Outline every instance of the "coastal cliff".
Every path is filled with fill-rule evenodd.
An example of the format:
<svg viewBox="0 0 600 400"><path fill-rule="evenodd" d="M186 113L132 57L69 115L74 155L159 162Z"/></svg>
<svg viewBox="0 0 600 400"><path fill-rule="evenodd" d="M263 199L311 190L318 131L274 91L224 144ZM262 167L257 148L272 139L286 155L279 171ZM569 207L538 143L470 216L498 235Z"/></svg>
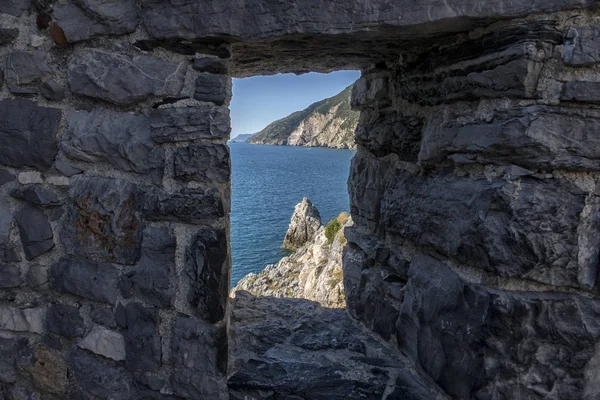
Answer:
<svg viewBox="0 0 600 400"><path fill-rule="evenodd" d="M277 263L269 265L261 272L257 274L253 273L246 275L232 291L245 290L256 296L263 296L299 298L315 301L325 307L336 308L341 308L345 307L343 284L342 257L345 244L344 228L353 224L348 214L342 212L331 225L337 225L339 229L328 229L320 224L319 212L308 199L304 198L302 202L297 205L285 238L284 247L289 247L290 243L294 244L296 251L291 255L282 259Z"/></svg>
<svg viewBox="0 0 600 400"><path fill-rule="evenodd" d="M351 109L351 95L353 84L335 96L313 104L301 111L296 112L272 123L249 140L248 143L257 144L280 145L312 147L324 147L346 149L356 149L354 135L359 117L359 113Z"/></svg>

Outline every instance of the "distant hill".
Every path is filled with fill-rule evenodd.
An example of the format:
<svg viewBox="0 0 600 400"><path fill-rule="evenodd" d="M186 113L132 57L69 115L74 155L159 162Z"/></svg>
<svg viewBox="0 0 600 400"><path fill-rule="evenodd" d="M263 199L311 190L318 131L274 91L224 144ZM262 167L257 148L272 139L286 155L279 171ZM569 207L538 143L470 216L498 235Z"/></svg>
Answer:
<svg viewBox="0 0 600 400"><path fill-rule="evenodd" d="M229 140L229 142L240 143L244 143L256 135L256 133L252 133L254 134L241 134L232 139Z"/></svg>
<svg viewBox="0 0 600 400"><path fill-rule="evenodd" d="M248 143L259 144L281 145L315 147L346 148L354 149L356 146L354 142L354 134L359 118L359 112L351 110L351 100L352 84L337 95L313 104L304 110L296 112L284 118L272 123L249 140Z"/></svg>

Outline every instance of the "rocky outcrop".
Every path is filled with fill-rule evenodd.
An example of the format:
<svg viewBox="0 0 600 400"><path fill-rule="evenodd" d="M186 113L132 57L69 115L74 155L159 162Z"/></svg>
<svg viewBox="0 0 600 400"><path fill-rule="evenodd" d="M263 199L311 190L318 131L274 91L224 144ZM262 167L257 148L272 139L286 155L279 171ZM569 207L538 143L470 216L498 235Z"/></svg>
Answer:
<svg viewBox="0 0 600 400"><path fill-rule="evenodd" d="M321 226L321 219L320 214L316 207L312 204L308 198L304 198L302 202L296 205L292 218L284 239L282 247L291 250L295 250L304 245L313 238Z"/></svg>
<svg viewBox="0 0 600 400"><path fill-rule="evenodd" d="M251 138L248 142L254 144L286 145L290 146L323 147L347 149L355 149L354 133L358 122L359 114L351 109L350 102L352 87L351 85L339 94L331 98L312 104L304 110L294 113L289 116L274 122Z"/></svg>
<svg viewBox="0 0 600 400"><path fill-rule="evenodd" d="M308 299L320 303L323 307L341 308L345 307L345 303L342 276L342 261L343 251L346 241L344 234L344 228L352 225L352 221L348 218L346 213L342 213L340 217L342 229L337 232L331 241L325 236L326 228L320 225L314 234L291 255L282 259L278 263L269 265L259 274L251 273L244 277L232 291L246 290L256 296L271 296L280 298L284 297ZM303 211L299 214L298 210L306 210L307 204L319 215L315 207L305 198L302 203L297 204L292 220L293 224L301 214L305 219L311 218Z"/></svg>

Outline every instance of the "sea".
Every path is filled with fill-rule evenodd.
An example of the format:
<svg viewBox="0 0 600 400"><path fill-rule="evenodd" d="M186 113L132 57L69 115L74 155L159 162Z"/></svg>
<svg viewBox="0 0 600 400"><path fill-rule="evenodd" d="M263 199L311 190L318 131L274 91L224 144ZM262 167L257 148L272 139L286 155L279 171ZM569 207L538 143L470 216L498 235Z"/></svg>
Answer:
<svg viewBox="0 0 600 400"><path fill-rule="evenodd" d="M349 198L347 186L350 162L356 152L349 150L280 146L257 145L242 143L229 143L232 163L232 208L231 212L232 288L242 278L249 273L262 271L267 265L275 263L290 253L281 248L282 243L295 207L304 197L308 197L320 212L323 225L340 213L349 210Z"/></svg>

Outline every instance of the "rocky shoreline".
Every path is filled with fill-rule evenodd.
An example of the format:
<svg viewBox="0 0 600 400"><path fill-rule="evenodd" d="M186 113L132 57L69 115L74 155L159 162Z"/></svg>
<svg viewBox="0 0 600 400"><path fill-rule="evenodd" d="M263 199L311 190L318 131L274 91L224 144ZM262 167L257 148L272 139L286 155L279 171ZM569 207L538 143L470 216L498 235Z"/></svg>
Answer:
<svg viewBox="0 0 600 400"><path fill-rule="evenodd" d="M338 308L345 308L342 263L343 250L346 243L344 232L344 228L352 225L352 220L343 212L337 219L343 221L342 227L330 241L326 235L326 228L321 223L320 214L314 205L306 197L295 209L282 247L295 250L293 254L280 260L278 263L269 265L259 274L251 273L245 276L231 292L242 290L247 291L256 296L268 296L282 298L299 298L311 300L320 303L323 307Z"/></svg>

